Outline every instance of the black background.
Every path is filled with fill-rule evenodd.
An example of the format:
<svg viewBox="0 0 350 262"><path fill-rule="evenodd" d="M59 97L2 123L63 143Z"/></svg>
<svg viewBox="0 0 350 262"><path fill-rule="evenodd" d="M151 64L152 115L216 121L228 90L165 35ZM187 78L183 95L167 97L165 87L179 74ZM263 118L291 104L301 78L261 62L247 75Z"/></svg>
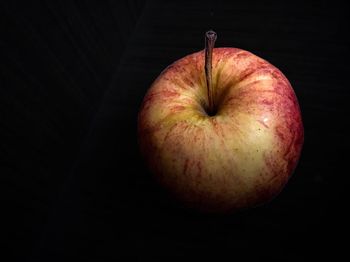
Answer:
<svg viewBox="0 0 350 262"><path fill-rule="evenodd" d="M349 99L349 9L345 2L337 1L202 1L159 1L133 0L121 1L6 1L0 3L0 148L1 234L1 256L10 255L12 261L65 261L69 259L104 261L224 261L313 261L324 258L335 261L346 251L345 194L347 173L343 169L347 163L348 137L347 123L349 119L346 103ZM284 191L273 201L267 205L229 216L202 215L190 212L173 203L152 181L138 154L136 131L136 116L144 94L152 82L165 67L177 59L203 48L203 33L212 28L218 33L217 46L233 46L248 50L264 58L282 70L293 85L300 103L305 129L305 142L299 165Z"/></svg>

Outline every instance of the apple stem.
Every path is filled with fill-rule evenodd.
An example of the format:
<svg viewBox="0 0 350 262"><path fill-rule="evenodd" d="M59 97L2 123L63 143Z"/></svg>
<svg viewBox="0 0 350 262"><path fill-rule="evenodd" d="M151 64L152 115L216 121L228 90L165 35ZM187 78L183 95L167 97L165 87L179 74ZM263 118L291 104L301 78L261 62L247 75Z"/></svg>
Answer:
<svg viewBox="0 0 350 262"><path fill-rule="evenodd" d="M210 30L205 33L205 71L207 88L208 102L208 112L206 112L210 115L214 115L215 113L214 96L213 92L212 79L212 55L215 42L217 38L217 34L214 31Z"/></svg>

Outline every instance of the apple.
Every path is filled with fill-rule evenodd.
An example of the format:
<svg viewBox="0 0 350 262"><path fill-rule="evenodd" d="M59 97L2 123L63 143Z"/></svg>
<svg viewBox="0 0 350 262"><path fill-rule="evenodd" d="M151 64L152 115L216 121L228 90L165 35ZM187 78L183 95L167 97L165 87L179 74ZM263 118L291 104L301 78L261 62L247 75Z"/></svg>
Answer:
<svg viewBox="0 0 350 262"><path fill-rule="evenodd" d="M186 206L196 210L208 212L229 212L256 206L270 201L282 190L296 167L302 148L304 137L303 125L298 101L290 83L280 70L265 60L247 51L236 48L214 48L216 33L209 30L206 34L206 45L205 50L188 55L168 66L152 84L144 98L138 116L138 136L140 151L155 178L169 193Z"/></svg>

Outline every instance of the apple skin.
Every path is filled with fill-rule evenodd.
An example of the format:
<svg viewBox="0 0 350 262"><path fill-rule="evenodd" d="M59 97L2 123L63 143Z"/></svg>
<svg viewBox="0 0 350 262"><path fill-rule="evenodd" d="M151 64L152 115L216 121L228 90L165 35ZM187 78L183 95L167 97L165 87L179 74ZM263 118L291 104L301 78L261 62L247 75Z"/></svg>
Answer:
<svg viewBox="0 0 350 262"><path fill-rule="evenodd" d="M230 212L259 205L271 200L282 190L296 167L303 146L304 132L299 105L295 94L287 78L274 66L250 52L235 48L213 48L212 77L217 113L210 117L205 110L208 102L204 66L204 52L202 51L189 55L177 61L165 69L151 86L144 98L138 117L138 135L140 150L150 170L157 181L186 206L205 212Z"/></svg>

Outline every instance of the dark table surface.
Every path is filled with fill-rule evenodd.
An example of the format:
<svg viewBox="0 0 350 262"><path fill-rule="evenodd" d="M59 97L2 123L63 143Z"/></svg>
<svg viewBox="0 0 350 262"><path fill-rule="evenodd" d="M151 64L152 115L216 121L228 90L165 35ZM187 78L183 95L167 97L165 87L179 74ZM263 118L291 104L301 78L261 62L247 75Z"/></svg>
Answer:
<svg viewBox="0 0 350 262"><path fill-rule="evenodd" d="M324 257L336 262L346 250L344 236L347 223L345 218L348 138L349 60L349 8L343 1L207 1L135 1L96 1L82 2L76 1L23 3L7 0L0 5L1 28L0 41L0 132L1 136L0 165L2 215L6 222L1 225L2 256L6 254L19 261L64 261L68 258L107 261L118 259L122 261L224 261L315 261ZM218 33L217 46L232 46L248 50L266 59L276 66L288 77L299 99L305 128L305 142L299 165L286 187L278 197L269 204L229 216L220 216L197 214L184 209L172 202L153 182L138 153L136 130L136 117L142 99L150 84L165 67L185 55L203 48L203 33L212 28Z"/></svg>

